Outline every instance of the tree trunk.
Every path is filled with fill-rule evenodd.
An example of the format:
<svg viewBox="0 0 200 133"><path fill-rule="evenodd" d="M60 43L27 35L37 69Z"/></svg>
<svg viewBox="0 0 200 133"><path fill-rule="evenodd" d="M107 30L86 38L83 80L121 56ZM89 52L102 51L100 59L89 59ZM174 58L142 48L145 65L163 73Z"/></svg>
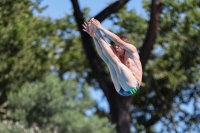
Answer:
<svg viewBox="0 0 200 133"><path fill-rule="evenodd" d="M116 124L116 127L117 133L129 133L130 131L130 118L129 109L131 102L131 97L123 97L119 95L116 91L112 82L110 76L105 70L103 64L103 62L99 57L95 51L92 38L86 33L82 30L82 25L84 22L83 14L81 11L77 0L71 0L73 6L74 12L74 16L77 23L78 28L81 34L82 42L86 55L93 73L93 74L97 80L108 101L110 109L111 118L112 122ZM101 22L107 18L111 14L116 12L128 2L130 0L121 0L115 2L106 8L96 16L94 17ZM150 51L145 51L145 49L148 45L152 45L152 47L155 40L156 39L151 39L151 37L155 37L156 35L151 35L150 38L146 37L144 45L142 49L141 50L142 58L148 58L148 56L143 56L145 52L150 53ZM156 31L157 27L153 28L149 28L148 33L149 33L154 28L155 32L152 34L156 34ZM154 22L150 23L150 27L152 27L151 24L157 23L156 26L158 25L157 20L154 19ZM161 1L159 0L153 0L152 3L158 3ZM148 43L149 38L150 40L154 40L153 43L149 44ZM155 13L151 15L151 20L157 12L152 12ZM156 6L157 9L157 4L153 6L152 7L152 8ZM144 68L144 66L146 62L144 62L143 66ZM152 49L147 49L150 50Z"/></svg>

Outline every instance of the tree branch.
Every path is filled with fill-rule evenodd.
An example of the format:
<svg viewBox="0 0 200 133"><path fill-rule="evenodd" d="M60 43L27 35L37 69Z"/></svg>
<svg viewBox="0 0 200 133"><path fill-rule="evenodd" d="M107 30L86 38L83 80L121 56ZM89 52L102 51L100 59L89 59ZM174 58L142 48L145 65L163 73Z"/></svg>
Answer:
<svg viewBox="0 0 200 133"><path fill-rule="evenodd" d="M110 5L99 13L99 14L94 17L96 19L101 22L111 15L113 13L115 13L121 8L128 2L131 0L120 0L118 1L117 1Z"/></svg>
<svg viewBox="0 0 200 133"><path fill-rule="evenodd" d="M145 40L144 41L142 48L141 46L140 54L140 58L142 65L143 69L144 69L148 59L149 59L151 50L153 49L153 45L154 45L156 39L156 35L158 30L157 27L158 29L160 19L160 15L162 11L163 7L163 4L159 1L161 0L152 0L151 9L151 13L149 25Z"/></svg>

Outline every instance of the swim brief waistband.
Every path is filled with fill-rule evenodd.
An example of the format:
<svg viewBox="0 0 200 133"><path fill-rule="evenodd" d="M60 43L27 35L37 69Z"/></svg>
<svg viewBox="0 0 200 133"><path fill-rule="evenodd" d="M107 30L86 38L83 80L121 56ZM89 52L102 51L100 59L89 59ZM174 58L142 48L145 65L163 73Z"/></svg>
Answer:
<svg viewBox="0 0 200 133"><path fill-rule="evenodd" d="M140 86L139 82L137 80L137 83L136 87L128 91L123 90L123 88L121 87L119 92L118 93L123 96L129 96L135 94L138 90Z"/></svg>

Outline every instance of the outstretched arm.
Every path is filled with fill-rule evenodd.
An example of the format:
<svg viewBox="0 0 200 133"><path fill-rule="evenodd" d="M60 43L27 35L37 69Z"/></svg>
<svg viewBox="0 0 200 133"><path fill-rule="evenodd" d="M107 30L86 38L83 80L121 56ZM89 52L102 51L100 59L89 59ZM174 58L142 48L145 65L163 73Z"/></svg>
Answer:
<svg viewBox="0 0 200 133"><path fill-rule="evenodd" d="M107 34L105 35L109 37L107 38L109 38L116 44L120 46L126 50L130 52L134 52L137 51L135 46L134 46L131 44L127 43L120 39L120 37L106 29L101 25L99 21L93 18L92 20L91 18L91 22L95 25L96 25L99 30L100 30L105 34Z"/></svg>

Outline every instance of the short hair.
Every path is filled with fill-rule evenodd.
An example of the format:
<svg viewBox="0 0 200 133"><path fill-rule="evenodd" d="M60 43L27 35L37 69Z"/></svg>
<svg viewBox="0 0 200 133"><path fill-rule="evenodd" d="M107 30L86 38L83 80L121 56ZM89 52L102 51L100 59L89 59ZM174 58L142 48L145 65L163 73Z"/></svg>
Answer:
<svg viewBox="0 0 200 133"><path fill-rule="evenodd" d="M120 39L127 43L130 43L130 38L128 36L124 35L120 36Z"/></svg>

